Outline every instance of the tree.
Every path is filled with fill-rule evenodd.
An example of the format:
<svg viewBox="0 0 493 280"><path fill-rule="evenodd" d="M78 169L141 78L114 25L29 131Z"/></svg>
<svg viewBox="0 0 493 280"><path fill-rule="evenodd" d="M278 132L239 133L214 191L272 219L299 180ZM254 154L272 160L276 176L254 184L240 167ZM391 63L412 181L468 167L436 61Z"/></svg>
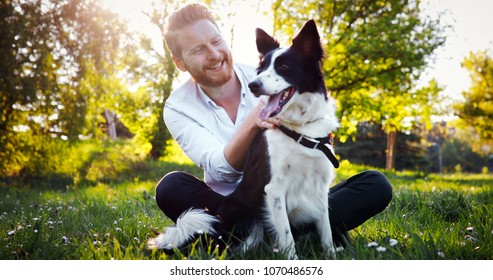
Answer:
<svg viewBox="0 0 493 280"><path fill-rule="evenodd" d="M430 129L433 127L431 117L439 112L436 105L439 101L439 94L441 90L433 79L428 86L424 86L416 90L410 90L396 95L390 94L374 101L373 106L379 109L377 114L373 113L371 117L376 123L381 124L383 130L387 136L386 163L386 169L391 170L395 168L396 156L397 139L399 132L410 131L419 124L426 129Z"/></svg>
<svg viewBox="0 0 493 280"><path fill-rule="evenodd" d="M28 162L36 153L40 154L51 145L40 144L55 138L76 141L83 134L90 134L95 132L108 95L113 94L102 81L107 78L116 77L115 73L118 68L118 49L122 47L121 39L125 32L125 27L114 14L102 9L97 0L32 0L28 1L12 0L0 2L0 144L2 148L0 152L0 169L4 172L6 166L22 162Z"/></svg>
<svg viewBox="0 0 493 280"><path fill-rule="evenodd" d="M179 1L174 2L162 1L159 3L153 3L153 11L147 14L151 22L160 30L162 46L162 50L155 50L152 46L150 39L143 39L143 45L150 56L156 58L158 62L146 69L154 75L149 86L154 90L154 97L150 104L154 116L155 125L150 132L150 137L151 149L149 154L151 158L156 159L160 158L164 153L167 140L171 138L163 119L164 103L171 93L173 82L178 73L171 56L171 52L167 47L165 40L165 29L168 18L178 7Z"/></svg>
<svg viewBox="0 0 493 280"><path fill-rule="evenodd" d="M420 76L434 50L444 43L443 30L439 19L422 18L420 14L420 1L404 0L378 1L365 0L357 1L297 1L278 0L273 2L274 24L275 32L282 32L279 36L291 37L301 24L310 17L315 19L320 31L327 57L323 66L327 87L338 103L339 116L342 126L338 133L344 141L355 134L357 123L364 121L370 121L381 125L388 134L388 161L387 168L393 168L394 150L397 132L407 128L406 121L413 115L404 115L413 111L429 111L434 100L430 94L436 92L416 88L415 82ZM416 108L415 97L423 93L428 101L420 103L421 109Z"/></svg>
<svg viewBox="0 0 493 280"><path fill-rule="evenodd" d="M457 123L462 121L459 119L449 122L445 125L441 124L438 131L435 129L431 130L427 138L432 141L438 142L441 144L443 167L443 172L472 172L476 173L485 172L491 172L493 163L491 153L493 149L493 145L489 144L480 138L473 127L469 126L464 127L463 125ZM436 158L431 161L436 162ZM433 152L434 149L429 149Z"/></svg>
<svg viewBox="0 0 493 280"><path fill-rule="evenodd" d="M470 53L469 57L463 60L462 67L469 71L472 84L469 90L461 93L466 101L456 103L454 106L457 115L467 124L475 128L478 135L484 140L493 141L493 61L486 51L481 51L476 53Z"/></svg>
<svg viewBox="0 0 493 280"><path fill-rule="evenodd" d="M443 122L435 123L432 129L428 131L427 136L426 134L426 139L430 146L430 150L436 149L436 151L438 166L437 170L439 173L443 173L443 146L446 141L453 134L453 130L450 129L445 121L441 121Z"/></svg>
<svg viewBox="0 0 493 280"><path fill-rule="evenodd" d="M387 136L380 125L376 125L368 122L360 122L357 127L357 134L355 138L350 138L344 143L335 143L336 153L342 158L347 159L353 163L360 164L364 164L375 167L385 168L386 162L386 143ZM426 170L430 164L426 154L427 150L427 144L422 140L421 127L418 126L411 129L405 133L397 132L400 141L396 145L396 152L401 156L396 158L395 169L400 170Z"/></svg>
<svg viewBox="0 0 493 280"><path fill-rule="evenodd" d="M10 165L18 162L22 159L16 153L19 148L20 134L36 125L36 119L29 118L25 112L37 110L50 114L45 105L50 102L44 98L43 92L54 90L54 76L48 74L56 71L59 66L54 60L48 38L49 27L47 23L49 16L41 12L41 2L0 1L0 148L0 173Z"/></svg>
<svg viewBox="0 0 493 280"><path fill-rule="evenodd" d="M93 136L98 134L99 130L98 125L103 119L101 115L112 96L116 94L108 85L109 79L117 81L116 74L119 70L119 58L125 48L126 25L115 14L103 9L96 0L71 0L69 1L54 1L48 2L48 6L54 15L51 32L55 45L60 45L53 50L58 56L66 74L63 74L65 82L60 82L64 87L65 91L53 92L52 96L59 98L59 105L65 109L59 114L58 123L62 133L70 140L74 141L79 139L79 135Z"/></svg>

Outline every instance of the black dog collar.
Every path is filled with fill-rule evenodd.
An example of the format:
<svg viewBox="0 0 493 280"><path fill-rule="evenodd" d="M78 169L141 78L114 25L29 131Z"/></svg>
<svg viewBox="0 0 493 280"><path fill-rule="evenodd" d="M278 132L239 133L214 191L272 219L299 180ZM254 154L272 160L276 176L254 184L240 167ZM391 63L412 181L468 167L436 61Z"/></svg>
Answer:
<svg viewBox="0 0 493 280"><path fill-rule="evenodd" d="M305 147L312 149L317 149L322 151L331 162L335 168L339 168L339 163L337 159L329 147L329 146L333 144L333 138L331 133L328 137L314 138L308 137L298 133L283 126L277 127L286 135Z"/></svg>

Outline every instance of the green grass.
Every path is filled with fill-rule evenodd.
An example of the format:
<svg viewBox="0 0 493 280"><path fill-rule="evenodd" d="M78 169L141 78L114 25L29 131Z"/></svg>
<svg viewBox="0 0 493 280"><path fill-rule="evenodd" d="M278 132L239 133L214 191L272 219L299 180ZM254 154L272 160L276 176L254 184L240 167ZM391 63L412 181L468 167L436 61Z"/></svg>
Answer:
<svg viewBox="0 0 493 280"><path fill-rule="evenodd" d="M201 171L182 155L175 146L171 146L168 155L160 161L143 161L130 142L97 144L88 143L62 151L60 157L60 167L55 176L16 178L3 178L0 187L0 259L184 259L284 259L283 253L275 253L267 242L258 249L243 253L217 250L197 243L192 245L186 252L177 252L169 257L161 251L144 249L146 241L171 222L158 210L153 197L155 185L162 175L172 170L185 170L201 177ZM425 259L493 259L493 176L468 174L440 175L428 175L417 172L385 172L394 187L394 198L387 209L351 232L351 243L346 249L337 253L337 259ZM306 235L296 241L300 259L328 259L312 235ZM338 171L337 182L370 167L356 166L344 161Z"/></svg>

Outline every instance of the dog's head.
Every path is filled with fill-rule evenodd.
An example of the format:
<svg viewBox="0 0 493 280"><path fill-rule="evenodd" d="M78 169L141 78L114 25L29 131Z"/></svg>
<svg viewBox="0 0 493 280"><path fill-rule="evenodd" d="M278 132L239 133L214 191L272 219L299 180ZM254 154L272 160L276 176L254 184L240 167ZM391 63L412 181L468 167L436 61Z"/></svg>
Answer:
<svg viewBox="0 0 493 280"><path fill-rule="evenodd" d="M267 104L260 114L260 117L264 119L278 115L282 115L292 104L296 103L296 99L304 95L310 99L307 95L318 95L317 98L323 97L327 101L327 93L321 70L321 61L323 57L323 50L321 46L320 39L315 22L310 19L302 28L299 32L292 40L292 45L287 48L280 48L277 41L261 29L256 29L256 42L260 57L260 61L256 78L249 83L249 87L253 94L258 97L262 95L269 96Z"/></svg>

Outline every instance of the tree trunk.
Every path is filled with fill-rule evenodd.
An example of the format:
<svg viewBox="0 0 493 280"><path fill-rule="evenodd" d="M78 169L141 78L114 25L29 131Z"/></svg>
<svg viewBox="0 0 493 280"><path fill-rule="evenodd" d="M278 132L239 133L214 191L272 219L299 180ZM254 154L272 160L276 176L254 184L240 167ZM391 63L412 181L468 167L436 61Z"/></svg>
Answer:
<svg viewBox="0 0 493 280"><path fill-rule="evenodd" d="M395 167L395 155L397 139L397 132L389 132L387 135L387 142L386 161L386 170L393 170Z"/></svg>
<svg viewBox="0 0 493 280"><path fill-rule="evenodd" d="M164 155L167 140L171 138L163 118L164 105L171 92L173 81L176 76L177 69L173 61L170 50L167 47L164 36L165 32L165 20L168 16L168 13L154 18L153 15L149 16L153 22L160 30L163 35L162 40L162 44L164 52L164 56L162 57L164 79L158 84L156 86L160 93L162 98L162 103L157 102L155 109L158 115L158 122L156 127L150 140L151 148L149 155L150 158L156 160Z"/></svg>
<svg viewBox="0 0 493 280"><path fill-rule="evenodd" d="M149 155L151 159L157 160L162 156L164 155L165 150L167 141L170 137L163 119L163 108L162 106L159 110L159 116L156 130L155 130L153 135L150 141L152 147L150 151Z"/></svg>
<svg viewBox="0 0 493 280"><path fill-rule="evenodd" d="M117 139L116 124L116 117L114 113L107 109L104 109L104 116L106 120L107 126L107 130L108 134L112 140L116 140Z"/></svg>

